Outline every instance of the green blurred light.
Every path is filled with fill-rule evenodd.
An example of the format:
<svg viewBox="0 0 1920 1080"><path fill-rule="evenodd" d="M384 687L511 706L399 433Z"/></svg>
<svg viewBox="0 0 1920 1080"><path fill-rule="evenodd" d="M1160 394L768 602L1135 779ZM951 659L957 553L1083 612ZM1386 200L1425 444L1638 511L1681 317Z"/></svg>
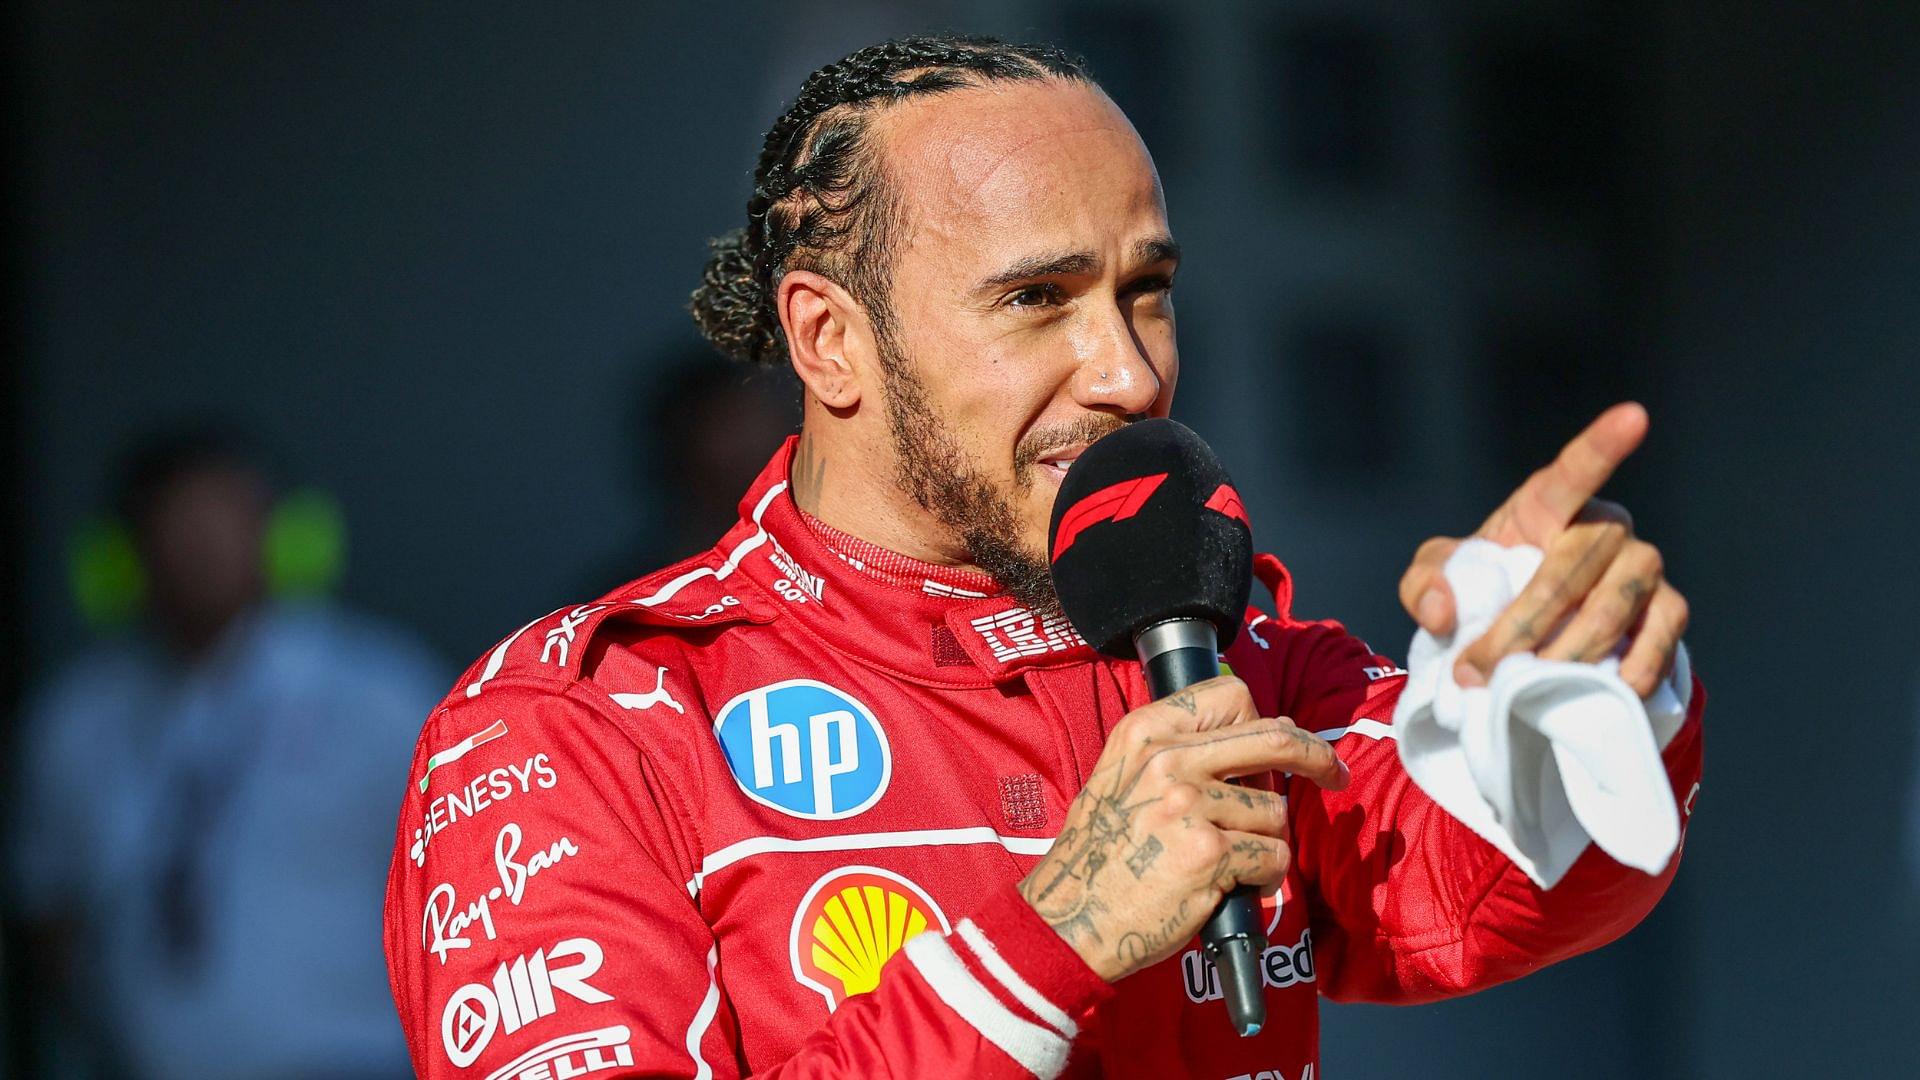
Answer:
<svg viewBox="0 0 1920 1080"><path fill-rule="evenodd" d="M109 519L99 519L85 524L69 543L68 558L69 585L77 609L88 623L98 629L117 627L130 622L140 611L146 592L145 574L130 534L122 525Z"/></svg>
<svg viewBox="0 0 1920 1080"><path fill-rule="evenodd" d="M269 588L279 596L317 596L332 592L344 572L346 553L346 533L344 515L337 501L321 490L309 488L292 492L278 502L268 523L264 545L265 564Z"/></svg>

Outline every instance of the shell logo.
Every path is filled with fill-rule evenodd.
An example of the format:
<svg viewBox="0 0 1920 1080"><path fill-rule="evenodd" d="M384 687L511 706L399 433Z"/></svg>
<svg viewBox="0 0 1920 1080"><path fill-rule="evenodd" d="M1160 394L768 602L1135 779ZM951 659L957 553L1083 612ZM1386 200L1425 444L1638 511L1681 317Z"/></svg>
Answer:
<svg viewBox="0 0 1920 1080"><path fill-rule="evenodd" d="M946 933L952 929L937 904L917 885L896 873L871 866L846 866L825 874L812 885L798 905L790 933L790 958L797 981L821 994L830 1012L850 997L872 991L878 984L882 967L915 935L932 928Z"/></svg>

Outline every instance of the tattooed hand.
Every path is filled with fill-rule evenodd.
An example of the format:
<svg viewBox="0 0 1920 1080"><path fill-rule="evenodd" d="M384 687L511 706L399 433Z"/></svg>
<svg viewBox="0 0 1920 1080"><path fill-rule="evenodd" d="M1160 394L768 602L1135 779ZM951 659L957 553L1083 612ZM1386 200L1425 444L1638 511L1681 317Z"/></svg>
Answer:
<svg viewBox="0 0 1920 1080"><path fill-rule="evenodd" d="M1330 744L1285 720L1259 718L1244 682L1228 675L1201 683L1129 714L1115 727L1087 783L1068 809L1065 826L1048 854L1021 883L1022 894L1103 978L1111 982L1166 958L1192 937L1228 890L1242 884L1271 885L1282 880L1290 863L1284 801L1271 791L1227 783L1230 778L1282 771L1305 777L1333 790L1345 786L1349 775Z"/></svg>
<svg viewBox="0 0 1920 1080"><path fill-rule="evenodd" d="M1624 640L1631 639L1619 673L1642 697L1650 695L1670 670L1689 616L1687 601L1665 578L1661 555L1654 546L1633 536L1631 516L1621 507L1594 497L1620 463L1638 447L1648 431L1647 413L1631 402L1608 409L1562 450L1555 461L1531 475L1482 525L1475 535L1508 546L1526 544L1542 548L1546 558L1527 586L1481 638L1461 652L1453 675L1461 685L1484 685L1503 656L1529 650L1546 659L1594 662L1610 654ZM1438 536L1423 543L1401 581L1399 598L1420 627L1439 636L1453 632L1456 611L1442 568L1461 540Z"/></svg>

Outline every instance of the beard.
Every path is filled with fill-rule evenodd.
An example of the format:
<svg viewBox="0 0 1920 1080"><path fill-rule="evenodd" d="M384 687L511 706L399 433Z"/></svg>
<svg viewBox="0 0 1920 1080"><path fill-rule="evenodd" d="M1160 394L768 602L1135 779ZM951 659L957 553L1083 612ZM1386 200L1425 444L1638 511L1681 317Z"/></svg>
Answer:
<svg viewBox="0 0 1920 1080"><path fill-rule="evenodd" d="M1091 441L1123 426L1127 421L1109 414L1094 414L1074 423L1032 430L1016 447L1011 491L993 481L968 455L929 404L926 387L890 333L877 333L876 348L886 376L883 396L895 458L896 477L903 490L960 540L970 562L996 580L1006 593L1043 617L1061 615L1045 552L1034 550L1024 539L1012 497L1029 494L1034 484L1029 468L1046 453L1080 441Z"/></svg>

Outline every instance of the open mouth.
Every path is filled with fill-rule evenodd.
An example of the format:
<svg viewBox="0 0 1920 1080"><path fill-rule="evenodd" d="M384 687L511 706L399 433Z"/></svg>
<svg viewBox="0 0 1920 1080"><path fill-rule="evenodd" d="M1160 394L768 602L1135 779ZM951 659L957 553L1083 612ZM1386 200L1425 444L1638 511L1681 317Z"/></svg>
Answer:
<svg viewBox="0 0 1920 1080"><path fill-rule="evenodd" d="M1082 444L1038 458L1034 463L1042 474L1056 484L1063 480L1069 469L1086 447Z"/></svg>

